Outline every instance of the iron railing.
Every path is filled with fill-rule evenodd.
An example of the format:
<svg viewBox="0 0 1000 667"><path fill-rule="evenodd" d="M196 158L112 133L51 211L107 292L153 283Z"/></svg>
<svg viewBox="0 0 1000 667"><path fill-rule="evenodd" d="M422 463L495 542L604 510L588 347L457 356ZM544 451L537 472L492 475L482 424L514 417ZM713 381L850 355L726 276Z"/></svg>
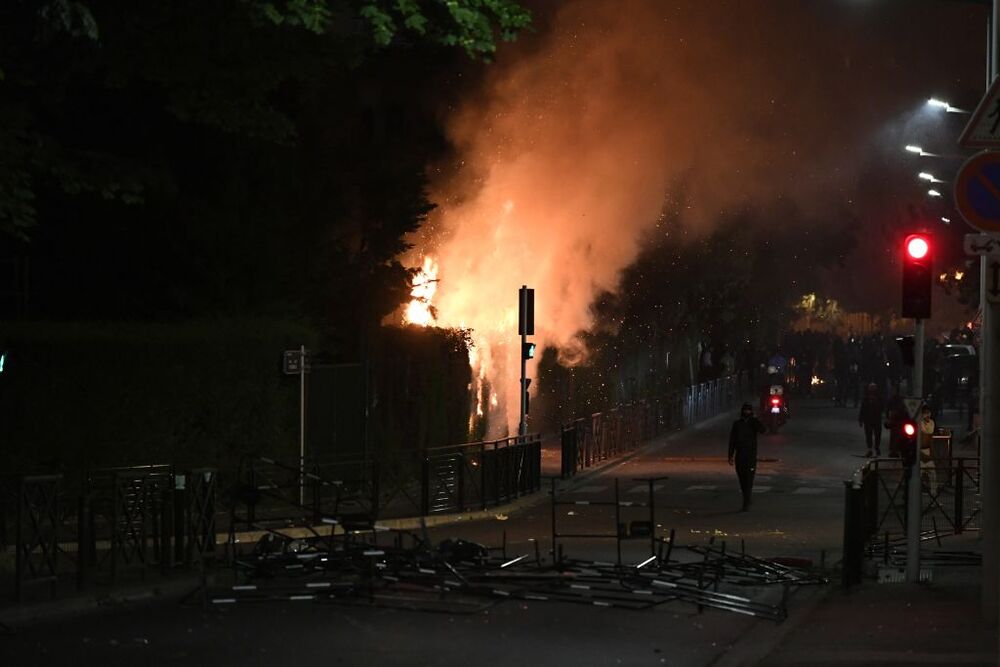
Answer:
<svg viewBox="0 0 1000 667"><path fill-rule="evenodd" d="M899 459L871 459L860 467L852 480L845 482L845 514L843 548L843 585L848 586L860 582L864 558L876 545L889 542L906 534L907 524L907 506L909 493L908 470ZM980 513L979 479L980 463L978 458L954 457L940 457L926 460L921 468L921 534L927 532L935 537L944 534L960 534L968 530L977 530Z"/></svg>
<svg viewBox="0 0 1000 667"><path fill-rule="evenodd" d="M624 405L602 413L596 413L588 418L579 418L561 427L561 460L560 477L565 478L574 476L578 471L635 449L642 442L712 417L732 407L742 399L748 388L746 374L739 374L689 387L682 392L669 394L661 398Z"/></svg>

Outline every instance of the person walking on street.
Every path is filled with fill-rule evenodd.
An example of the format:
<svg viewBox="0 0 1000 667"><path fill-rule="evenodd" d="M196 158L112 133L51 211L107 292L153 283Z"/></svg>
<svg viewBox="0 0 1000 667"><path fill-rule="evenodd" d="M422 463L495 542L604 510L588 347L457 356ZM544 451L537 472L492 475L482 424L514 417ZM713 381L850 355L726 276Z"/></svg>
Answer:
<svg viewBox="0 0 1000 667"><path fill-rule="evenodd" d="M867 388L866 393L861 403L858 418L859 426L864 428L867 449L866 456L870 458L873 454L873 449L876 457L881 456L880 448L882 432L883 406L882 398L879 394L877 384L871 382Z"/></svg>
<svg viewBox="0 0 1000 667"><path fill-rule="evenodd" d="M742 511L747 511L751 504L752 491L757 459L757 435L765 432L766 428L763 423L754 417L752 403L743 403L740 419L736 420L732 427L729 440L728 455L728 463L735 466L743 498Z"/></svg>

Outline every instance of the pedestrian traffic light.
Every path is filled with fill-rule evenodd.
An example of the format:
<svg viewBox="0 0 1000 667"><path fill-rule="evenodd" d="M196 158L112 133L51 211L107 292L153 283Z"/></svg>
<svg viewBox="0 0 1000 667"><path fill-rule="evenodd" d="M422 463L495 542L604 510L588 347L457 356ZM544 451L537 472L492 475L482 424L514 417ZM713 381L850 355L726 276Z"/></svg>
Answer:
<svg viewBox="0 0 1000 667"><path fill-rule="evenodd" d="M522 344L522 358L526 360L534 358L536 348L536 344L531 342L526 342Z"/></svg>
<svg viewBox="0 0 1000 667"><path fill-rule="evenodd" d="M902 292L902 316L917 319L928 319L931 315L932 262L931 237L925 233L907 235L904 242Z"/></svg>
<svg viewBox="0 0 1000 667"><path fill-rule="evenodd" d="M907 419L900 424L899 445L900 457L905 467L913 466L916 460L917 446L917 439L919 431L917 424L911 419Z"/></svg>

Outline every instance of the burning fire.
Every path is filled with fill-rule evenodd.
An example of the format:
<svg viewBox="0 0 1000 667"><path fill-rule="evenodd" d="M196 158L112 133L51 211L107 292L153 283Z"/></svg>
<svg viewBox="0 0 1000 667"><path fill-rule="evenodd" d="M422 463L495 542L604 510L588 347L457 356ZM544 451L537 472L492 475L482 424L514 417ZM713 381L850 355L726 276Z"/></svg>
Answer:
<svg viewBox="0 0 1000 667"><path fill-rule="evenodd" d="M433 303L438 287L439 263L433 257L426 255L423 259L421 268L417 270L412 280L411 299L403 313L403 323L425 327L439 324L437 310ZM482 357L475 340L468 350L469 364L473 371L473 381L469 388L474 396L475 406L469 417L469 432L474 431L477 419L483 420L487 409L499 407L495 392L489 397L490 408L486 406L488 360ZM488 353L489 345L484 339L480 343ZM466 326L463 321L458 327L465 330Z"/></svg>
<svg viewBox="0 0 1000 667"><path fill-rule="evenodd" d="M422 268L418 270L414 276L412 283L411 295L412 299L405 309L403 317L404 323L422 326L429 326L436 321L436 315L432 305L432 301L438 285L438 264L433 258L426 256L423 262Z"/></svg>

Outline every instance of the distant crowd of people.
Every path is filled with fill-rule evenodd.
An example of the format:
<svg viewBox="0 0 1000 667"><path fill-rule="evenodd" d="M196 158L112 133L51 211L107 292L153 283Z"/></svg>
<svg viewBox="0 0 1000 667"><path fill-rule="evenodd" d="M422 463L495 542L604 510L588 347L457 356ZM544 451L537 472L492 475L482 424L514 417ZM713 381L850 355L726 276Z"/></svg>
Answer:
<svg viewBox="0 0 1000 667"><path fill-rule="evenodd" d="M887 406L895 396L909 396L913 383L913 339L898 341L895 336L880 332L863 336L851 334L844 336L818 331L786 332L777 348L748 348L735 352L725 347L706 344L699 346L698 380L702 382L740 371L748 373L754 387L759 389L771 381L775 369L782 376L787 392L792 395L830 397L836 405L859 409L867 393L874 392ZM940 339L928 338L925 343L923 391L933 414L939 414L943 406L957 408L966 413L971 431L974 416L978 411L978 363L970 329L957 329Z"/></svg>

